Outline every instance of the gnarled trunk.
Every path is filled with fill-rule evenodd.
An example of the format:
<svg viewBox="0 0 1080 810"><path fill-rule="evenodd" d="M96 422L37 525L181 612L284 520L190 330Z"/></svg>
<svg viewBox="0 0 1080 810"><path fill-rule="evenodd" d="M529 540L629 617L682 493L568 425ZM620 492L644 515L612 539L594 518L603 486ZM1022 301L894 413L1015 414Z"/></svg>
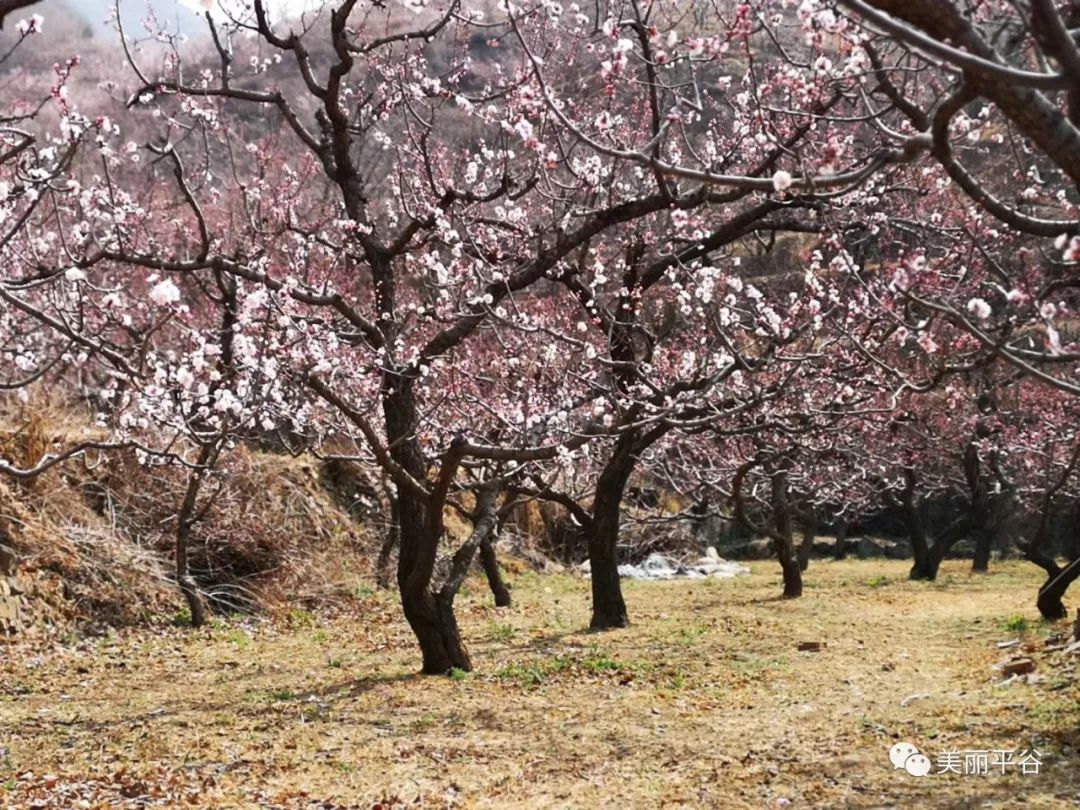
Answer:
<svg viewBox="0 0 1080 810"><path fill-rule="evenodd" d="M422 655L422 674L445 674L454 668L469 672L472 667L471 660L462 640L453 610L453 600L441 597L424 588L419 590L401 589L401 600L406 618L418 641Z"/></svg>
<svg viewBox="0 0 1080 810"><path fill-rule="evenodd" d="M1043 550L1048 528L1051 498L1046 498L1039 526L1032 541L1020 545L1026 558L1044 570L1047 577L1037 596L1036 605L1041 615L1048 620L1055 621L1067 617L1067 611L1063 602L1064 595L1070 585L1080 574L1080 560L1075 559L1068 565L1062 568L1053 557Z"/></svg>
<svg viewBox="0 0 1080 810"><path fill-rule="evenodd" d="M972 569L973 573L987 573L989 569L989 562L991 557L993 540L993 534L988 528L984 527L976 532L975 536L976 540Z"/></svg>
<svg viewBox="0 0 1080 810"><path fill-rule="evenodd" d="M453 598L438 599L430 587L441 533L441 499L436 506L412 488L396 482L400 539L397 579L404 614L419 643L422 655L422 673L427 674L445 674L453 668L471 670L471 661L461 638L453 611ZM387 377L384 381L383 409L391 458L416 481L426 481L426 466L415 432L417 421L415 396L410 381Z"/></svg>
<svg viewBox="0 0 1080 810"><path fill-rule="evenodd" d="M912 545L914 562L909 574L910 580L935 581L945 549L941 543L930 544L929 538L922 512L922 505L916 493L917 480L914 470L909 467L904 470L905 485L902 495L902 502L908 522L909 535Z"/></svg>
<svg viewBox="0 0 1080 810"><path fill-rule="evenodd" d="M1067 612L1063 602L1064 595L1071 583L1080 576L1080 557L1074 557L1064 569L1060 567L1054 558L1045 551L1050 525L1050 519L1055 496L1064 487L1080 459L1080 445L1077 445L1069 464L1053 484L1047 488L1043 495L1038 526L1031 541L1019 544L1026 558L1042 568L1047 573L1047 580L1039 591L1036 603L1041 615L1048 620L1057 620L1067 617ZM1075 518L1079 512L1074 502L1069 516ZM1074 539L1076 530L1074 523Z"/></svg>
<svg viewBox="0 0 1080 810"><path fill-rule="evenodd" d="M422 655L422 673L427 674L445 674L453 668L469 671L471 667L471 660L462 642L453 611L452 600L439 602L430 588L430 572L426 576L417 576L417 568L425 563L421 558L432 543L425 518L426 503L404 488L398 490L400 508L400 532L401 542L397 578L402 606L406 618L418 641Z"/></svg>
<svg viewBox="0 0 1080 810"><path fill-rule="evenodd" d="M914 563L909 573L909 579L919 581L935 581L938 574L941 560L939 555L933 554L931 550L920 555L916 554Z"/></svg>

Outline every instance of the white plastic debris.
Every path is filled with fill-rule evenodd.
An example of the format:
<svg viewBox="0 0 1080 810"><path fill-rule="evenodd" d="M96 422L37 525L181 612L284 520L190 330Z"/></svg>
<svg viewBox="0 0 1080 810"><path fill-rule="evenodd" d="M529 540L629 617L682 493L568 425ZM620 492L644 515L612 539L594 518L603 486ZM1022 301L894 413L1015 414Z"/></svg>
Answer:
<svg viewBox="0 0 1080 810"><path fill-rule="evenodd" d="M664 555L656 553L650 555L639 565L622 564L618 568L620 576L625 578L647 580L663 580L680 578L699 579L710 577L724 579L750 573L749 569L739 564L722 559L714 553L693 562L685 564Z"/></svg>

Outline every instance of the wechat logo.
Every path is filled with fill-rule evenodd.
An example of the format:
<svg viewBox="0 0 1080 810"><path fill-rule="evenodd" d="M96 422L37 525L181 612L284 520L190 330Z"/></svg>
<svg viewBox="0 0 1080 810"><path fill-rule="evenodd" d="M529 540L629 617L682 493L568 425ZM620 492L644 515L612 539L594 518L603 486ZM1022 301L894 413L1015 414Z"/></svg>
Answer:
<svg viewBox="0 0 1080 810"><path fill-rule="evenodd" d="M904 769L909 774L916 777L923 777L929 774L932 768L930 758L921 753L913 744L906 742L899 742L890 749L889 756L895 769Z"/></svg>

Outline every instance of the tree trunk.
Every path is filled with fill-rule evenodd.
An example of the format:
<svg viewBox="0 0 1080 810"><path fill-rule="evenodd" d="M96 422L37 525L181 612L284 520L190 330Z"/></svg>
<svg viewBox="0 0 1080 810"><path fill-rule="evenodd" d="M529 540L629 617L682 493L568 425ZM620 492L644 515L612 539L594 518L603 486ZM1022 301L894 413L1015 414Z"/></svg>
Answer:
<svg viewBox="0 0 1080 810"><path fill-rule="evenodd" d="M197 461L197 468L191 472L182 503L178 512L175 551L175 573L178 586L186 602L190 616L191 627L201 627L206 623L207 615L206 607L196 580L190 573L189 552L192 527L196 521L196 510L199 494L206 472L216 461L218 449L216 445L207 444L201 447Z"/></svg>
<svg viewBox="0 0 1080 810"><path fill-rule="evenodd" d="M400 515L399 498L391 491L388 495L390 511L390 521L379 552L376 565L376 582L379 588L388 588L390 583L390 560L393 550L400 544Z"/></svg>
<svg viewBox="0 0 1080 810"><path fill-rule="evenodd" d="M592 608L591 629L596 630L627 627L629 622L618 572L618 558L617 547L621 515L621 504L624 491L634 466L635 431L630 431L620 437L598 480L593 507L593 520L589 536L588 548L591 570Z"/></svg>
<svg viewBox="0 0 1080 810"><path fill-rule="evenodd" d="M1070 548L1069 557L1070 561L1080 558L1080 501L1075 501L1071 504L1069 513L1071 526L1070 539Z"/></svg>
<svg viewBox="0 0 1080 810"><path fill-rule="evenodd" d="M422 674L447 674L452 668L470 672L472 668L470 656L462 641L454 613L452 599L439 598L426 588L418 592L403 590L401 594L402 604L406 618L418 641L422 655Z"/></svg>
<svg viewBox="0 0 1080 810"><path fill-rule="evenodd" d="M429 499L404 484L396 483L400 537L397 579L404 614L417 639L422 655L422 673L427 674L445 674L454 668L470 671L471 662L461 638L453 612L452 599L439 602L430 588L442 528L432 524L432 514L442 515L430 507ZM417 481L427 480L427 468L415 432L417 417L415 397L410 382L388 374L384 377L383 408L388 443L392 459Z"/></svg>
<svg viewBox="0 0 1080 810"><path fill-rule="evenodd" d="M1048 533L1050 513L1052 505L1052 498L1049 493L1044 498L1039 525L1031 541L1019 544L1026 558L1046 572L1047 578L1038 595L1036 603L1041 615L1048 620L1057 620L1066 617L1066 609L1061 599L1072 580L1061 576L1065 572L1052 556L1043 550Z"/></svg>
<svg viewBox="0 0 1080 810"><path fill-rule="evenodd" d="M849 527L849 522L845 519L841 519L837 527L834 550L834 560L841 560L845 559L847 554L847 539Z"/></svg>
<svg viewBox="0 0 1080 810"><path fill-rule="evenodd" d="M917 581L935 581L939 571L940 561L932 559L928 553L923 555L916 555L915 560L909 573L909 579Z"/></svg>
<svg viewBox="0 0 1080 810"><path fill-rule="evenodd" d="M928 536L922 514L921 503L916 494L917 481L913 468L905 468L905 487L902 494L902 502L908 522L909 534L913 550L914 562L909 574L911 580L935 581L937 575L942 555L936 554L929 544Z"/></svg>
<svg viewBox="0 0 1080 810"><path fill-rule="evenodd" d="M982 467L976 442L970 442L965 450L963 461L965 477L968 485L970 502L969 513L970 530L975 539L975 548L972 569L973 573L988 573L993 537L991 529L990 508L990 498L982 472Z"/></svg>
<svg viewBox="0 0 1080 810"><path fill-rule="evenodd" d="M1071 563L1056 574L1048 576L1046 583L1040 588L1036 604L1041 615L1048 620L1058 620L1066 618L1068 614L1062 600L1068 588L1080 575L1080 558Z"/></svg>
<svg viewBox="0 0 1080 810"><path fill-rule="evenodd" d="M494 546L490 538L482 541L480 545L480 557L486 576L488 584L491 590L497 607L509 607L512 601L510 592L501 575Z"/></svg>
<svg viewBox="0 0 1080 810"><path fill-rule="evenodd" d="M940 537L930 543L923 529L923 542L917 547L913 541L913 548L921 548L921 550L915 552L915 560L909 576L911 580L935 581L938 575L941 562L948 550L956 541L950 542Z"/></svg>
<svg viewBox="0 0 1080 810"><path fill-rule="evenodd" d="M803 516L804 523L801 542L798 551L798 562L800 571L804 572L808 569L809 563L817 533L818 525L816 509L810 508Z"/></svg>
<svg viewBox="0 0 1080 810"><path fill-rule="evenodd" d="M461 642L451 604L438 604L430 588L430 573L426 572L426 576L414 576L416 569L422 564L421 555L427 553L427 547L437 541L430 538L424 515L427 504L403 486L399 491L401 541L398 570L398 584L404 614L419 643L422 655L422 673L427 674L446 674L452 667L468 671L471 667L469 656Z"/></svg>
<svg viewBox="0 0 1080 810"><path fill-rule="evenodd" d="M198 586L194 578L189 575L181 576L178 571L178 581L181 592L185 599L190 616L191 626L197 628L205 625L207 618L207 611Z"/></svg>
<svg viewBox="0 0 1080 810"><path fill-rule="evenodd" d="M986 526L976 532L976 541L972 569L973 573L988 573L989 569L989 563L991 556L993 537L992 533Z"/></svg>
<svg viewBox="0 0 1080 810"><path fill-rule="evenodd" d="M781 560L781 564L783 583L783 591L782 595L784 599L793 599L801 597L803 588L802 575L797 558L793 555L786 560Z"/></svg>
<svg viewBox="0 0 1080 810"><path fill-rule="evenodd" d="M773 540L774 548L781 566L783 581L783 597L787 599L798 598L802 593L802 579L800 563L795 553L790 505L788 499L788 478L786 469L780 469L772 474L772 502L775 533Z"/></svg>

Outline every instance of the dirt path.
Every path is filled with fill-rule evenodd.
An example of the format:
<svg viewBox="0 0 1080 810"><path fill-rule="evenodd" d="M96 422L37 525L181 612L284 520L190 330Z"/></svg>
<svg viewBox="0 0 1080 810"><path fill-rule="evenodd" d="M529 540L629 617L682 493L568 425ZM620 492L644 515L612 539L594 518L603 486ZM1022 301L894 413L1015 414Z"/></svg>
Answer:
<svg viewBox="0 0 1080 810"><path fill-rule="evenodd" d="M946 564L939 584L908 583L904 562L814 562L804 599L780 602L777 572L770 563L754 564L754 575L734 580L625 584L633 628L599 635L586 633L588 585L581 578L514 576L516 608L494 609L477 582L461 607L462 621L478 670L459 679L415 677L418 655L390 594L358 599L348 615L325 621L297 611L288 624L227 622L207 631L143 631L46 649L0 647L0 805L7 807L370 807L414 803L427 807L706 807L729 808L795 807L1076 807L1079 795L1080 693L1074 675L1038 651L1040 682L1005 685L991 666L1006 656L995 643L1012 637L1039 643L1051 630L1033 621L1037 571L1023 563L1000 564L988 577L970 577L963 563ZM932 774L921 779L892 768L887 752L898 740L914 743L938 765L946 752L1038 749L1043 763L1039 774ZM821 652L797 652L799 641L825 641Z"/></svg>

